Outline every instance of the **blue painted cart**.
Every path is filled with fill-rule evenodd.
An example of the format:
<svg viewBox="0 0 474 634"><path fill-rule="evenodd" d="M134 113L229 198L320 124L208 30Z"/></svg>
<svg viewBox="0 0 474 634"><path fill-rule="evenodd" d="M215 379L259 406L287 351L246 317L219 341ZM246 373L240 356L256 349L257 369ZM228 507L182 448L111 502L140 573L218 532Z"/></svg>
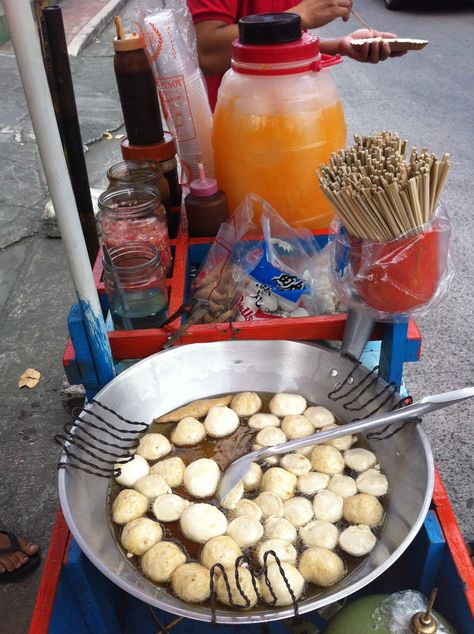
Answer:
<svg viewBox="0 0 474 634"><path fill-rule="evenodd" d="M149 634L173 630L176 634L213 631L213 625L179 618L148 606L114 585L88 561L72 538L60 510L56 521L36 603L30 634ZM401 558L386 572L357 595L389 593L403 589L417 589L427 595L436 586L439 590L436 608L463 634L474 632L474 570L440 478L437 472L432 507L417 537ZM341 340L347 315L293 319L271 319L258 322L191 326L178 343L182 344L235 338L258 339ZM401 386L404 362L419 360L421 338L414 321L407 324L384 325L375 329L364 354L364 364L371 366L380 362L385 378ZM84 383L89 397L93 396L107 380L95 366L79 308L73 305L69 318L70 341L65 352L64 364L70 383ZM168 286L170 293L169 313L177 310L188 295L190 269L203 260L210 243L204 239L189 240L182 225L177 238L173 243L175 265ZM165 329L114 332L110 330L108 335L116 367L120 370L123 361L145 357L160 350L169 337L181 324L179 319ZM313 623L313 632L323 631L326 621L338 605L305 615L304 621ZM100 256L93 271L105 317L108 308L101 278ZM294 626L296 631L305 631L302 623L272 622L271 631L282 634ZM250 634L269 630L268 626L248 625L244 630ZM321 246L327 241L327 235L321 232L314 237ZM237 631L243 627L217 626L218 630Z"/></svg>

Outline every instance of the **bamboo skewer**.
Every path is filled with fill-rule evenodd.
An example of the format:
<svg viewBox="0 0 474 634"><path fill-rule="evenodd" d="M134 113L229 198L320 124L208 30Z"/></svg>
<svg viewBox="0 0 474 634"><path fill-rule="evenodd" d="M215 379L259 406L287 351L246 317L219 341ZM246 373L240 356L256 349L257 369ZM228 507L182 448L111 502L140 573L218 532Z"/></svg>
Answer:
<svg viewBox="0 0 474 634"><path fill-rule="evenodd" d="M354 136L355 145L332 154L328 163L319 167L318 175L323 193L335 208L350 234L357 238L379 241L393 240L407 234L413 235L422 231L422 226L428 222L435 211L450 167L449 154L445 154L441 161L424 146L419 153L414 147L406 158L407 142L394 133L383 131L372 136Z"/></svg>
<svg viewBox="0 0 474 634"><path fill-rule="evenodd" d="M373 32L373 29L365 22L361 16L352 9L351 12L351 13L363 27L367 29L372 32Z"/></svg>

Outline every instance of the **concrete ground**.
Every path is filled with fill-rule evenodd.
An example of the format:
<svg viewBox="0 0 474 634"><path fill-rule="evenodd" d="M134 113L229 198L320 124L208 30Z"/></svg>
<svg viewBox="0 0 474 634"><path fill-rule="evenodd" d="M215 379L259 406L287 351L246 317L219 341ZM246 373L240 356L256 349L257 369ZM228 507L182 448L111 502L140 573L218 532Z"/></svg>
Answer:
<svg viewBox="0 0 474 634"><path fill-rule="evenodd" d="M69 418L61 406L60 391L63 378L61 360L67 334L66 319L74 294L61 242L45 238L40 232L40 217L46 197L46 189L14 57L10 51L0 52L0 214L1 220L0 249L0 378L3 403L0 425L2 472L0 488L0 526L36 538L45 556L57 505L56 472L57 448L51 438ZM430 315L418 321L424 337L422 361L407 368L406 376L414 397L472 384L473 368L472 324L474 273L471 254L474 243L472 156L474 125L472 114L474 75L472 60L473 7L459 3L442 5L412 3L412 8L404 12L387 12L383 0L358 0L356 9L372 26L405 36L430 39L430 45L423 51L373 67L347 61L333 70L345 107L349 133L368 133L381 129L395 130L418 146L425 144L436 153L451 152L453 166L445 188L444 199L453 223L453 255L458 273L450 297ZM120 157L118 141L98 140L104 130L118 130L122 120L113 74L111 46L114 28L110 24L104 33L77 58L71 61L84 142L89 148L86 157L92 187L103 187L107 167ZM434 454L466 540L474 539L473 438L474 403L470 403L425 418L425 427L431 439ZM14 586L0 586L1 632L16 634L27 632L40 575L40 571ZM31 390L16 387L20 374L30 366L43 373L39 385ZM344 34L359 27L352 19L349 24L337 23L320 31L327 35ZM137 0L130 0L122 13L128 26Z"/></svg>
<svg viewBox="0 0 474 634"><path fill-rule="evenodd" d="M473 384L474 354L473 316L474 306L474 271L472 254L474 246L474 219L471 202L474 196L471 143L474 138L474 119L472 112L474 93L474 71L471 61L473 51L474 5L449 2L410 2L410 11L387 11L383 0L359 0L355 5L357 11L372 28L396 33L399 37L410 37L430 40L429 45L423 50L371 67L346 61L333 69L333 75L338 85L345 108L349 140L354 133L363 134L379 130L393 130L409 140L409 145L426 146L437 154L450 153L452 164L442 198L451 218L452 228L452 253L456 271L454 284L448 299L428 315L417 320L423 337L421 362L407 365L405 376L412 394L416 398L429 394ZM474 400L425 417L424 427L430 438L435 459L465 538L474 540L474 473L473 448ZM321 35L331 36L360 28L352 18L347 25L333 24L322 30Z"/></svg>

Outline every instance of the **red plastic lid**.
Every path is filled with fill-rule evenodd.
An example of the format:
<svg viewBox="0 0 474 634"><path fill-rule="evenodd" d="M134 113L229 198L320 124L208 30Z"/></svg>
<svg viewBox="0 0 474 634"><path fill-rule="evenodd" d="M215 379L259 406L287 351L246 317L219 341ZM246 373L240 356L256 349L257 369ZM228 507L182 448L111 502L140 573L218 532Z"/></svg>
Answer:
<svg viewBox="0 0 474 634"><path fill-rule="evenodd" d="M319 54L319 38L308 33L303 33L302 37L297 40L283 44L260 45L254 45L242 44L236 39L232 44L232 57L233 61L245 63L281 63L298 61L316 58Z"/></svg>
<svg viewBox="0 0 474 634"><path fill-rule="evenodd" d="M164 130L164 140L155 144L139 146L130 144L127 137L122 141L121 146L122 155L125 160L144 160L148 159L162 161L171 159L176 155L177 149L175 140L172 134Z"/></svg>

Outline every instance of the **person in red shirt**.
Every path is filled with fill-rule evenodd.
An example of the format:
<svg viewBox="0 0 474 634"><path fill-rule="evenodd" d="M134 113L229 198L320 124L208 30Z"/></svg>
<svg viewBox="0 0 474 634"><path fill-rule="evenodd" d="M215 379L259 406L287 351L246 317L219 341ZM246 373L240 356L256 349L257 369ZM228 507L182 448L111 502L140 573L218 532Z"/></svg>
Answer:
<svg viewBox="0 0 474 634"><path fill-rule="evenodd" d="M348 21L352 5L352 0L287 0L187 0L196 30L199 63L206 79L210 104L213 111L216 103L218 89L223 75L230 67L232 41L238 38L238 20L242 17L263 13L292 12L300 15L303 29L307 30L323 26L338 18ZM394 34L361 29L345 37L321 40L320 51L327 54L340 54L362 62L376 63L400 54L390 54L389 44L382 42L366 44L356 50L350 45L350 40L356 38L383 37L395 37Z"/></svg>

